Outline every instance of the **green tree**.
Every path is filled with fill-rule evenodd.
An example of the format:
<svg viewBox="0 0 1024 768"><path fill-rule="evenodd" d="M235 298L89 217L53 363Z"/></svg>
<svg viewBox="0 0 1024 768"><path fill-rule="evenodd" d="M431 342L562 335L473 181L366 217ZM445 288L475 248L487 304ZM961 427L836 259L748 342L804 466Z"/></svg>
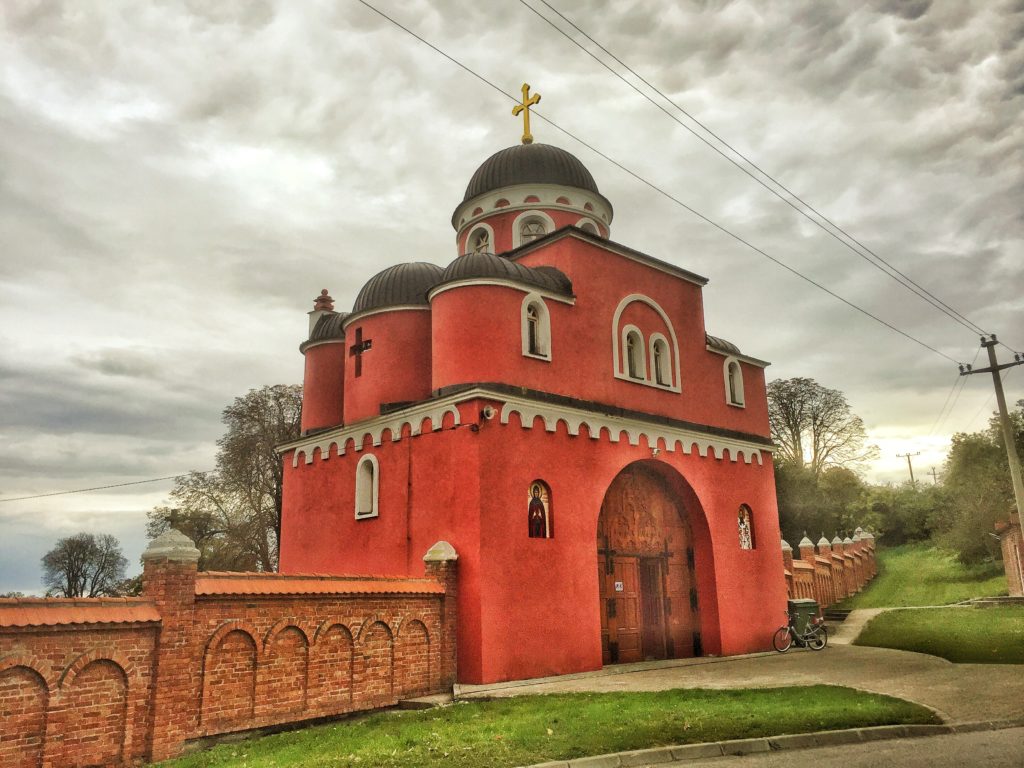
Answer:
<svg viewBox="0 0 1024 768"><path fill-rule="evenodd" d="M852 412L844 395L839 391L822 386L812 379L799 377L772 381L767 388L771 434L778 447L777 460L782 463L809 468L816 478L828 467L858 468L864 461L877 456L877 447L865 444L866 434L862 419Z"/></svg>
<svg viewBox="0 0 1024 768"><path fill-rule="evenodd" d="M1005 519L1015 504L1002 432L998 418L993 416L986 430L973 433L955 433L945 464L944 483L948 501L947 508L936 517L937 542L957 552L960 560L968 564L990 559L997 551L993 545L991 536L996 521ZM1024 452L1024 400L1020 400L1010 414L1018 455Z"/></svg>
<svg viewBox="0 0 1024 768"><path fill-rule="evenodd" d="M178 529L194 541L201 554L199 567L203 569L272 571L276 569L279 549L282 500L283 464L274 447L299 436L302 393L300 386L274 385L251 391L224 409L222 419L227 431L219 440L215 470L206 473L194 472L176 481L169 503L154 509L148 515L147 533L152 539L171 527Z"/></svg>
<svg viewBox="0 0 1024 768"><path fill-rule="evenodd" d="M119 588L124 581L127 562L117 538L108 534L82 533L63 538L42 558L43 582L47 589L47 595L71 598L84 597L115 596L121 594Z"/></svg>

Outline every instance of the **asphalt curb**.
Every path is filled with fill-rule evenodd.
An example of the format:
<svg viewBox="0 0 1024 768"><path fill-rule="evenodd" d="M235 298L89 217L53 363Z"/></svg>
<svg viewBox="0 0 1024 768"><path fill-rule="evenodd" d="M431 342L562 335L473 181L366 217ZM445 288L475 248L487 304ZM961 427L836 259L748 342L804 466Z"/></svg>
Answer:
<svg viewBox="0 0 1024 768"><path fill-rule="evenodd" d="M523 768L632 768L685 762L698 759L772 752L781 750L833 746L893 739L934 736L1024 727L1024 718L1013 720L985 721L956 724L882 726L775 736L706 743L660 747L535 764Z"/></svg>

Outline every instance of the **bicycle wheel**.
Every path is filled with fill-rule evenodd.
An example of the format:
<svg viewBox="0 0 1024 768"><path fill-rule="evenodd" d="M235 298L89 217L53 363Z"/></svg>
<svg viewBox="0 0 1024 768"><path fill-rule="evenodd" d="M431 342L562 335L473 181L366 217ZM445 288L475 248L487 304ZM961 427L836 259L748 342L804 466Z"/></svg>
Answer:
<svg viewBox="0 0 1024 768"><path fill-rule="evenodd" d="M781 627L774 634L772 642L774 649L778 652L783 653L789 650L792 645L792 636L788 627Z"/></svg>
<svg viewBox="0 0 1024 768"><path fill-rule="evenodd" d="M807 644L811 649L816 651L824 649L827 644L827 631L824 626L819 626L812 636L807 639Z"/></svg>

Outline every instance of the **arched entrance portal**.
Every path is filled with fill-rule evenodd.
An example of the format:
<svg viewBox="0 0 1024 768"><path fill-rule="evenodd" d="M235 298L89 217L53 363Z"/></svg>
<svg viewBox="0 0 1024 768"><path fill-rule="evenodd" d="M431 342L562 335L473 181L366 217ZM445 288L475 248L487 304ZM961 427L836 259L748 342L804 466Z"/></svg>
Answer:
<svg viewBox="0 0 1024 768"><path fill-rule="evenodd" d="M702 655L694 540L688 515L677 493L661 475L640 463L627 466L613 481L604 498L598 524L598 560L600 596L602 654L604 664Z"/></svg>

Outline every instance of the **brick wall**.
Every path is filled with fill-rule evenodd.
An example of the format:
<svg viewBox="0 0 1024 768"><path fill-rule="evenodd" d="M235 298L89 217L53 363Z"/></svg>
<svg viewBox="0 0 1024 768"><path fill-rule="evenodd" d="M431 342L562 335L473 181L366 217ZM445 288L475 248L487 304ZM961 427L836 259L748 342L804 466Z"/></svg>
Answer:
<svg viewBox="0 0 1024 768"><path fill-rule="evenodd" d="M794 559L793 550L787 542L782 542L783 559L788 597L814 599L824 608L860 591L877 573L874 539L868 534L863 537L858 536L856 541L839 542L837 538L831 545L825 540L819 542L817 546L805 538L799 547L800 559Z"/></svg>
<svg viewBox="0 0 1024 768"><path fill-rule="evenodd" d="M76 600L0 599L0 767L109 766L176 756L188 739L392 705L400 699L450 689L455 676L455 552L442 541L427 554L425 580L196 572L197 552L181 534L173 531L155 540L144 556L144 590L141 598Z"/></svg>

